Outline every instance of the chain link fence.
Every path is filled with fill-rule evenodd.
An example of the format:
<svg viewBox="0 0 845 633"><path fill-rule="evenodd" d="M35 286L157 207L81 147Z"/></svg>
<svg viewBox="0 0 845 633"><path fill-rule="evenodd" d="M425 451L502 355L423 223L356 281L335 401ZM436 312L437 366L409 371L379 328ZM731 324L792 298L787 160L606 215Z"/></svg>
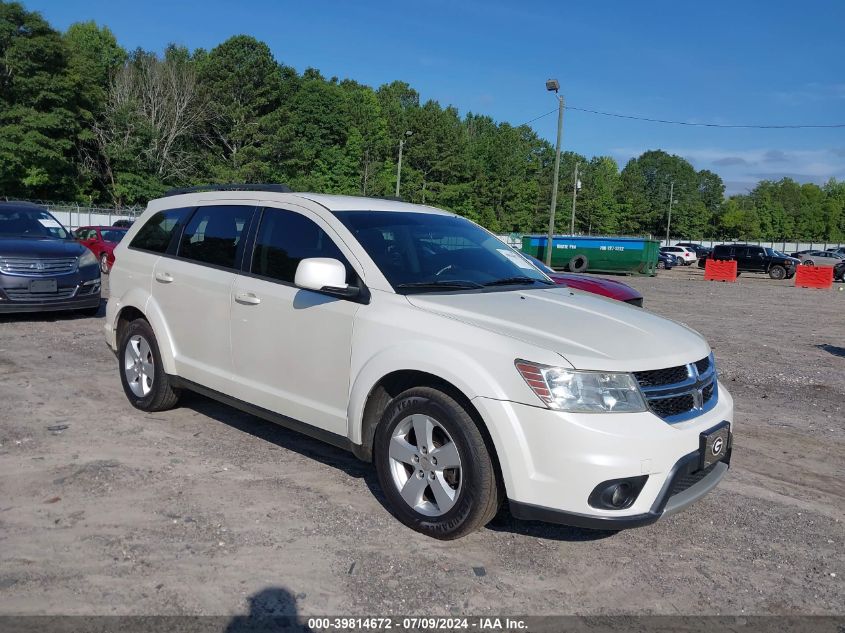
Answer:
<svg viewBox="0 0 845 633"><path fill-rule="evenodd" d="M84 226L111 226L118 220L134 221L146 208L142 206L137 206L118 208L113 206L97 205L87 206L83 204L74 202L50 201L35 199L11 198L5 196L1 199L9 201L22 201L34 203L46 208L66 227L71 230Z"/></svg>

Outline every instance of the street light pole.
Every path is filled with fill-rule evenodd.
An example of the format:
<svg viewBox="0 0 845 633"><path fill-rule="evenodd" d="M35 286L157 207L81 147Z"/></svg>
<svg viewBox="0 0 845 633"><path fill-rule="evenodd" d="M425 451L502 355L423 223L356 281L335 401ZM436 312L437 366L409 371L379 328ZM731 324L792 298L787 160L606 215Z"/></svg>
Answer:
<svg viewBox="0 0 845 633"><path fill-rule="evenodd" d="M670 186L670 196L668 212L666 234L666 246L669 246L671 218L672 208L674 201L673 195L674 185L674 181L671 181Z"/></svg>
<svg viewBox="0 0 845 633"><path fill-rule="evenodd" d="M545 252L545 262L547 266L551 267L552 252L553 246L553 239L555 227L555 217L557 200L561 147L561 141L563 124L564 100L563 95L557 94L559 90L559 82L555 79L551 79L546 82L546 87L548 91L556 92L559 103L556 148L556 154L554 168L554 176L552 190L549 227Z"/></svg>
<svg viewBox="0 0 845 633"><path fill-rule="evenodd" d="M395 195L397 198L400 197L400 190L401 174L402 162L403 148L405 140L405 137L409 137L414 133L409 130L404 133L403 138L400 138L398 160L397 169L396 188Z"/></svg>
<svg viewBox="0 0 845 633"><path fill-rule="evenodd" d="M573 197L572 202L572 207L570 229L570 234L573 235L575 234L575 218L576 204L577 194L579 187L578 172L579 174L579 162L576 162L574 173Z"/></svg>

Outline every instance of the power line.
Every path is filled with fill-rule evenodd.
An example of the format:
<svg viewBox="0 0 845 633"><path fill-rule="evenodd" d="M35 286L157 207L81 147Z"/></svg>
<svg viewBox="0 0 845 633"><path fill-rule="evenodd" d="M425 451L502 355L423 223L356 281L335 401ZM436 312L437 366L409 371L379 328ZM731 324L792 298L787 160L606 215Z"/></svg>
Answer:
<svg viewBox="0 0 845 633"><path fill-rule="evenodd" d="M565 109L609 117L648 122L696 127L739 129L822 129L845 128L845 123L837 124L783 124L775 125L753 124L723 124L704 122L679 121L615 113L566 105ZM558 111L554 109L522 124L527 125Z"/></svg>

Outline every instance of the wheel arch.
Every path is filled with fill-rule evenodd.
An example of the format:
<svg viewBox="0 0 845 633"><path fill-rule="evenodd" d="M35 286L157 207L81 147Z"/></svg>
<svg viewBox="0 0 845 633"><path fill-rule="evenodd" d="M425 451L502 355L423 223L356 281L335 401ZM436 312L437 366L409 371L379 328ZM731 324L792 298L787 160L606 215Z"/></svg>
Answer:
<svg viewBox="0 0 845 633"><path fill-rule="evenodd" d="M150 298L145 301L136 297L122 303L115 318L115 326L116 340L119 346L121 329L134 319L141 318L149 323L155 335L164 370L167 374L176 375L175 360L175 351L172 345L169 329L156 303Z"/></svg>
<svg viewBox="0 0 845 633"><path fill-rule="evenodd" d="M455 384L438 375L417 369L398 369L385 374L369 389L360 419L360 424L356 425L358 440L353 442L353 452L360 460L372 462L375 433L385 411L395 397L408 389L415 387L429 387L439 390L452 398L461 405L476 424L486 444L494 465L498 485L504 495L505 489L502 468L495 442L485 421L478 409L474 406L471 397Z"/></svg>

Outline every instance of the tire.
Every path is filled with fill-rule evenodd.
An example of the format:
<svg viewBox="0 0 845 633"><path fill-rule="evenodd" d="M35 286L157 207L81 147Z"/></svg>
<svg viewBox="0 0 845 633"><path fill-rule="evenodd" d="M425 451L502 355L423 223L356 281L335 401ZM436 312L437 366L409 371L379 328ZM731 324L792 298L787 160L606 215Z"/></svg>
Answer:
<svg viewBox="0 0 845 633"><path fill-rule="evenodd" d="M573 257L569 262L568 266L570 271L576 273L581 273L586 272L589 266L589 259L584 255L580 254Z"/></svg>
<svg viewBox="0 0 845 633"><path fill-rule="evenodd" d="M118 365L122 385L127 398L134 407L147 412L163 411L173 408L178 402L180 392L172 387L163 366L155 335L149 323L143 319L135 319L121 333L118 348Z"/></svg>
<svg viewBox="0 0 845 633"><path fill-rule="evenodd" d="M813 260L803 260L802 263L802 265L810 266L814 266L815 264Z"/></svg>
<svg viewBox="0 0 845 633"><path fill-rule="evenodd" d="M102 253L99 259L100 265L100 269L103 274L109 274L110 270L110 267L108 263L107 253Z"/></svg>
<svg viewBox="0 0 845 633"><path fill-rule="evenodd" d="M786 278L787 272L783 266L775 265L769 268L769 275L771 279L781 280Z"/></svg>
<svg viewBox="0 0 845 633"><path fill-rule="evenodd" d="M660 261L659 260L656 266L658 270L664 270L666 269L666 265L664 262Z"/></svg>
<svg viewBox="0 0 845 633"><path fill-rule="evenodd" d="M375 435L374 456L379 482L392 512L405 525L425 535L442 540L458 539L489 523L499 509L501 492L497 483L496 470L485 440L474 420L460 404L450 396L434 388L416 387L399 394L387 407ZM427 438L422 444L417 438L417 430ZM457 464L456 468L444 468L444 464ZM441 463L437 465L437 455L441 455Z"/></svg>

